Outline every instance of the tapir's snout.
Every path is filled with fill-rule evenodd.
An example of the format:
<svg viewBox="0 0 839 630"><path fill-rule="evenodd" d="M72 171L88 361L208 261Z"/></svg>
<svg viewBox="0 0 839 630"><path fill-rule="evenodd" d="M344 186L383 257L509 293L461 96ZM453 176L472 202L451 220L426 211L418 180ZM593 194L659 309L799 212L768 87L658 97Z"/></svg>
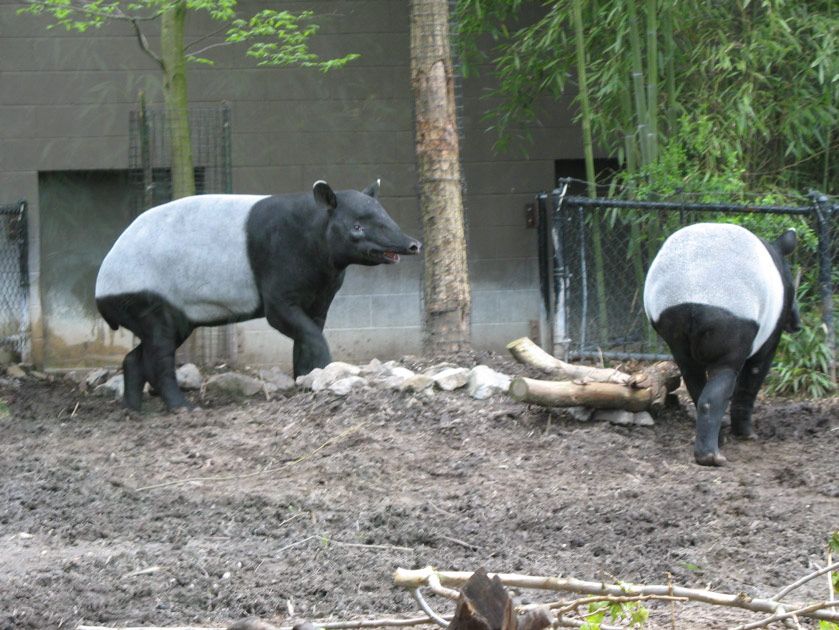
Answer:
<svg viewBox="0 0 839 630"><path fill-rule="evenodd" d="M422 245L419 241L413 240L407 249L407 254L412 255L416 255L420 253Z"/></svg>

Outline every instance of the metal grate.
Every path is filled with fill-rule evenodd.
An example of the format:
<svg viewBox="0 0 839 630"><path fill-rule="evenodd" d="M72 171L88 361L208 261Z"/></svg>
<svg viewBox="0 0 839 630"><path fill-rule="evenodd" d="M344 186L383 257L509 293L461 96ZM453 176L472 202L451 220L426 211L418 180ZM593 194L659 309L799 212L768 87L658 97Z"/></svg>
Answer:
<svg viewBox="0 0 839 630"><path fill-rule="evenodd" d="M17 360L29 358L30 344L28 294L27 202L22 200L14 204L0 205L0 280L0 346L12 352Z"/></svg>
<svg viewBox="0 0 839 630"><path fill-rule="evenodd" d="M129 165L133 199L137 214L147 209L170 201L172 197L172 163L168 129L169 119L164 108L147 107L141 102L140 108L130 113ZM231 148L231 114L229 105L225 104L219 107L190 107L189 114L196 194L232 193ZM206 365L235 359L237 350L235 326L202 327L196 330L177 353L178 362L192 362Z"/></svg>

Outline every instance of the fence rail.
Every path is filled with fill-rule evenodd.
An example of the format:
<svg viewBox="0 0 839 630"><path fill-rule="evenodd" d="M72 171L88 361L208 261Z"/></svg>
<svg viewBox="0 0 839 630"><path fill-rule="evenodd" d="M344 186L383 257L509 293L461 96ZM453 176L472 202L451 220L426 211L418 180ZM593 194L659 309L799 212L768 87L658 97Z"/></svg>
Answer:
<svg viewBox="0 0 839 630"><path fill-rule="evenodd" d="M643 309L643 285L649 265L666 237L684 225L704 221L726 220L741 223L769 241L789 227L798 228L800 245L792 256L791 266L801 270L808 284L801 292L803 313L813 318L821 317L829 332L827 341L835 361L833 278L834 243L839 242L833 217L837 209L827 197L814 192L809 206L779 206L689 203L622 199L595 199L567 194L570 181L562 179L554 192L538 194L540 279L546 335L541 341L559 357L569 360L599 357L618 360L634 358L645 360L669 358L669 350L651 328Z"/></svg>
<svg viewBox="0 0 839 630"><path fill-rule="evenodd" d="M28 302L28 273L27 202L23 200L13 204L0 205L0 281L0 347L16 355L16 360L28 358L30 346L30 336Z"/></svg>

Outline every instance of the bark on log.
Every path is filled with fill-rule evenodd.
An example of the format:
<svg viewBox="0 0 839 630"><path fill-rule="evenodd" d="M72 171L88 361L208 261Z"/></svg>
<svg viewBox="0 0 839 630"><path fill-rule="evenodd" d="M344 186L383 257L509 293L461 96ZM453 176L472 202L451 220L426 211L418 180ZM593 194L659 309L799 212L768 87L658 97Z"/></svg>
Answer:
<svg viewBox="0 0 839 630"><path fill-rule="evenodd" d="M628 384L632 377L628 374L609 368L600 368L571 364L557 359L543 350L528 337L524 337L508 343L507 349L518 362L537 368L555 377L559 380L576 380L588 382L608 382L622 384Z"/></svg>
<svg viewBox="0 0 839 630"><path fill-rule="evenodd" d="M569 407L582 406L599 409L622 409L635 412L646 410L656 414L663 406L667 393L678 387L680 380L678 368L673 363L659 362L634 375L627 375L629 379L627 384L596 382L549 381L518 377L511 382L509 393L512 398L521 402L537 404L552 407Z"/></svg>

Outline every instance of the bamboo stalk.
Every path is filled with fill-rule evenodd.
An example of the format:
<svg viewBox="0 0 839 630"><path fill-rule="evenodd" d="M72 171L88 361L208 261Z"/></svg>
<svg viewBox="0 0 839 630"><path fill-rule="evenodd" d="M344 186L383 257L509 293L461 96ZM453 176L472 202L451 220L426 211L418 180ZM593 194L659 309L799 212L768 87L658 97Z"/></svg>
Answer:
<svg viewBox="0 0 839 630"><path fill-rule="evenodd" d="M658 127L657 116L658 94L658 65L657 0L647 0L647 48L646 52L647 66L647 113L649 125L648 130L648 137L650 153L649 158L651 164L657 160L658 148Z"/></svg>
<svg viewBox="0 0 839 630"><path fill-rule="evenodd" d="M651 163L647 132L648 122L648 114L644 82L643 64L638 21L637 8L634 0L627 0L627 8L630 36L632 63L632 78L635 101L639 142L641 153L641 167Z"/></svg>

